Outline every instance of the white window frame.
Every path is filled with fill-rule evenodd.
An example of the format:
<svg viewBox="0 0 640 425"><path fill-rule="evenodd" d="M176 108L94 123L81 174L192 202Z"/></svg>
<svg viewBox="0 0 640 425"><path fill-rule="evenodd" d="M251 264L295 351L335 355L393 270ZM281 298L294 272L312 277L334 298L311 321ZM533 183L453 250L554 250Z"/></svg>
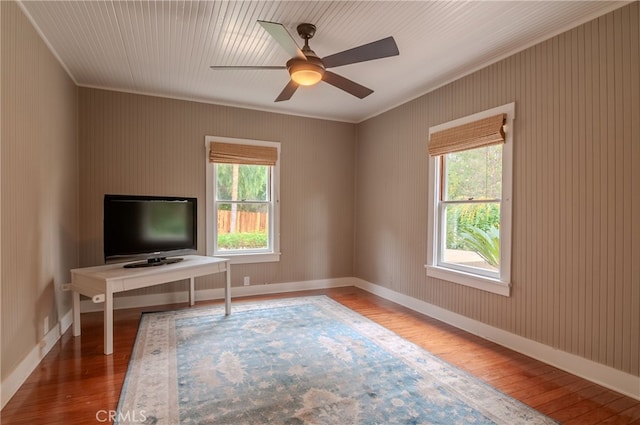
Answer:
<svg viewBox="0 0 640 425"><path fill-rule="evenodd" d="M280 258L280 201L279 196L280 184L280 143L276 142L211 136L205 136L206 184L206 251L208 256L222 257L230 260L231 264L261 263L268 262L278 262ZM271 242L271 249L265 252L264 250L251 252L227 251L217 251L217 228L215 202L216 179L215 164L209 161L209 148L212 141L258 146L276 147L278 154L278 158L275 166L272 166L270 183L271 197L269 212L269 235Z"/></svg>
<svg viewBox="0 0 640 425"><path fill-rule="evenodd" d="M513 121L515 117L515 103L510 103L451 121L429 128L429 140L433 133L441 131L502 113L507 114L504 127L505 133L505 141L502 152L502 190L500 208L500 266L497 278L488 276L481 271L475 272L458 268L454 266L449 266L439 258L440 245L444 234L441 230L441 205L439 193L441 189L440 156L429 156L428 226L427 231L427 262L425 266L427 276L436 278L505 296L510 296L511 280L511 265L512 205L513 169Z"/></svg>

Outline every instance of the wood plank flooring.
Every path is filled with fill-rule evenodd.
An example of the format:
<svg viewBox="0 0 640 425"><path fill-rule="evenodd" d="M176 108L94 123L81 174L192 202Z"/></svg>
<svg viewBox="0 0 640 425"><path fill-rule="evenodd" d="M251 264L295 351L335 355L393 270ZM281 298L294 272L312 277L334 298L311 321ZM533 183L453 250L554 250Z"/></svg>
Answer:
<svg viewBox="0 0 640 425"><path fill-rule="evenodd" d="M323 290L234 299L234 302L262 299L324 294L380 324L438 356L562 423L571 425L608 424L627 424L640 425L640 402L495 344L356 288L348 287ZM114 354L109 356L102 355L102 313L82 314L82 337L73 338L70 328L0 413L1 425L26 424L32 425L49 424L81 425L109 423L108 412L116 408L136 334L141 312L187 306L183 304L141 309L117 310L114 314ZM198 302L198 307L219 302Z"/></svg>

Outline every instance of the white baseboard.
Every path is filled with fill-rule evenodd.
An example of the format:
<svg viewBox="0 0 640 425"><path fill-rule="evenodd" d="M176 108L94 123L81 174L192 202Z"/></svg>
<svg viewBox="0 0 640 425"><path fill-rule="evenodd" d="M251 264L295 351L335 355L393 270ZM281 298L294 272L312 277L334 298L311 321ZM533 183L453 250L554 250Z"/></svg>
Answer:
<svg viewBox="0 0 640 425"><path fill-rule="evenodd" d="M231 287L231 294L232 298L256 295L260 295L329 288L355 286L356 278L350 277L338 278L291 282ZM118 297L114 297L114 309L120 309L146 307L188 302L188 290L178 292ZM207 300L218 300L224 298L224 288L196 290L195 296L196 302ZM81 313L103 311L103 303L94 303L89 299L81 300Z"/></svg>
<svg viewBox="0 0 640 425"><path fill-rule="evenodd" d="M57 325L53 327L19 364L1 383L0 398L1 408L3 408L29 376L33 372L40 362L53 347L68 328L72 325L73 319L72 309L69 309L61 318Z"/></svg>
<svg viewBox="0 0 640 425"><path fill-rule="evenodd" d="M354 286L456 327L543 362L603 386L640 401L640 377L629 374L599 363L584 358L520 336L469 318L417 299L360 279L355 278Z"/></svg>

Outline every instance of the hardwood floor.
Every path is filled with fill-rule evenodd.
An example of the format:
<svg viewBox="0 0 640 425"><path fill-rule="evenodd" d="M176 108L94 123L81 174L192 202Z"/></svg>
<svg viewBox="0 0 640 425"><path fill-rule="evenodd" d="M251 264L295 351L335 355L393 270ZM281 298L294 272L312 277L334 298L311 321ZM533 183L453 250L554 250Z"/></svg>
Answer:
<svg viewBox="0 0 640 425"><path fill-rule="evenodd" d="M629 424L640 425L640 402L475 336L356 288L350 287L234 299L234 302L285 297L324 294L380 324L438 356L564 424ZM186 306L178 305L142 309L118 310L114 313L114 354L109 356L102 355L102 313L88 313L82 315L82 337L74 338L68 330L1 412L0 421L3 425L16 424L49 424L82 425L108 422L108 412L116 408L136 333L141 312ZM198 302L198 307L219 302Z"/></svg>

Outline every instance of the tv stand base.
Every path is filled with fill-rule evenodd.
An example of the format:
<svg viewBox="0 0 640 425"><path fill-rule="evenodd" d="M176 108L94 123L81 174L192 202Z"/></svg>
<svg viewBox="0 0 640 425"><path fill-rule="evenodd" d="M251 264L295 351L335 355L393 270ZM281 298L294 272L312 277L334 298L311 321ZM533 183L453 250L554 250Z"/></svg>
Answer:
<svg viewBox="0 0 640 425"><path fill-rule="evenodd" d="M132 263L128 263L123 266L125 268L132 268L151 267L177 263L184 260L182 259L184 258L172 257L170 258L149 259L149 260Z"/></svg>

